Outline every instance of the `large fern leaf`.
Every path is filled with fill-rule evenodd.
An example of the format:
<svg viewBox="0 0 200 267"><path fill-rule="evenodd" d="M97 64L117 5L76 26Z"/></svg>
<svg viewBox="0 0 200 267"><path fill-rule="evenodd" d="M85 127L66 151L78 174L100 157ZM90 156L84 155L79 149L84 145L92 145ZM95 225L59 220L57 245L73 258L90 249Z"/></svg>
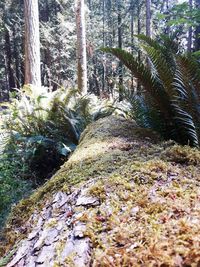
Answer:
<svg viewBox="0 0 200 267"><path fill-rule="evenodd" d="M135 78L136 78L141 82L145 89L146 90L150 93L154 100L163 112L167 116L169 104L166 92L163 90L162 85L160 81L156 76L152 75L151 71L147 67L132 56L132 54L126 51L119 48L104 48L103 51L110 53L114 55L131 71Z"/></svg>
<svg viewBox="0 0 200 267"><path fill-rule="evenodd" d="M129 52L116 48L104 48L103 51L108 52L116 56L132 73L140 82L144 88L145 103L148 110L149 115L154 113L154 120L158 116L160 123L168 136L183 144L189 144L195 146L199 146L200 128L200 88L200 69L195 61L193 61L187 57L180 56L177 46L173 41L166 38L163 45L158 44L157 42L148 37L140 36L138 37L147 43L144 47L152 63L151 67L145 65L137 61ZM166 44L171 48L167 51Z"/></svg>

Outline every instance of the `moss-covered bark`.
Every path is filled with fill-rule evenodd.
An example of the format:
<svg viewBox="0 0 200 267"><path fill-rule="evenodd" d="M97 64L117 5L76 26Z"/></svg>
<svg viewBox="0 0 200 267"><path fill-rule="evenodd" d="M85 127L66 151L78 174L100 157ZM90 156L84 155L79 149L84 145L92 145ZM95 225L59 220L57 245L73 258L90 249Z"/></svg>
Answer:
<svg viewBox="0 0 200 267"><path fill-rule="evenodd" d="M148 130L138 128L134 123L120 118L108 117L90 125L83 134L78 148L52 179L34 193L30 198L19 203L13 210L5 232L5 242L2 251L7 251L6 257L2 258L1 266L7 262L8 266L123 266L197 266L200 261L199 245L200 237L200 208L199 203L200 193L199 189L200 171L200 154L198 150L187 147L181 147L171 142L162 142L156 134Z"/></svg>

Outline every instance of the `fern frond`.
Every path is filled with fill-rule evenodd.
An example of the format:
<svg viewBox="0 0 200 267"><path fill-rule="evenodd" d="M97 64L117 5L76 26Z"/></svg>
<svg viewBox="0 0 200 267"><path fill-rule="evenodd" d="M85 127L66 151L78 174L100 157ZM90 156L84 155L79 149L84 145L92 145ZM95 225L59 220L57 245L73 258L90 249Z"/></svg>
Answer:
<svg viewBox="0 0 200 267"><path fill-rule="evenodd" d="M147 92L150 94L153 99L155 104L159 109L162 113L167 121L171 118L170 112L171 114L170 102L167 94L163 87L161 82L160 79L152 74L148 67L147 67L132 56L132 54L124 50L117 48L104 48L103 51L110 53L116 56L132 73L142 84Z"/></svg>
<svg viewBox="0 0 200 267"><path fill-rule="evenodd" d="M6 148L6 147L8 144L10 140L10 134L9 132L1 131L0 134L0 156L3 154Z"/></svg>
<svg viewBox="0 0 200 267"><path fill-rule="evenodd" d="M177 123L177 126L180 130L181 134L178 138L181 143L186 145L190 145L198 147L199 145L199 139L198 134L193 118L188 112L184 110L180 107L179 103L174 103L173 105L175 112L176 110L176 114L174 117Z"/></svg>
<svg viewBox="0 0 200 267"><path fill-rule="evenodd" d="M198 62L192 56L188 55L179 55L177 58L177 62L185 78L186 76L189 82L190 81L195 89L196 93L197 98L198 96L198 101L200 104L200 66Z"/></svg>
<svg viewBox="0 0 200 267"><path fill-rule="evenodd" d="M146 117L151 128L157 127L161 126L159 131L165 132L167 136L183 144L189 144L193 146L199 146L200 130L200 68L197 62L188 56L181 56L177 45L172 39L165 37L163 40L163 44L159 44L155 41L148 37L141 35L137 37L146 43L143 47L151 61L152 65L147 67L143 64L139 62L129 52L116 48L104 48L103 51L108 52L116 56L132 73L140 82L144 88L144 111L146 110L146 114L144 112L142 120L144 123ZM137 107L138 102L132 104ZM137 114L137 109L135 109L135 114ZM139 107L141 109L141 103Z"/></svg>
<svg viewBox="0 0 200 267"><path fill-rule="evenodd" d="M172 84L174 75L174 71L171 67L170 65L160 51L159 51L152 47L148 46L143 46L147 53L153 65L154 69L160 80L160 81L165 89L165 90L169 96L171 96L173 95Z"/></svg>
<svg viewBox="0 0 200 267"><path fill-rule="evenodd" d="M143 34L137 34L139 35L135 35L133 36L139 39L139 40L144 42L145 43L149 46L157 50L163 51L163 46L159 44L157 40L155 40L150 37Z"/></svg>

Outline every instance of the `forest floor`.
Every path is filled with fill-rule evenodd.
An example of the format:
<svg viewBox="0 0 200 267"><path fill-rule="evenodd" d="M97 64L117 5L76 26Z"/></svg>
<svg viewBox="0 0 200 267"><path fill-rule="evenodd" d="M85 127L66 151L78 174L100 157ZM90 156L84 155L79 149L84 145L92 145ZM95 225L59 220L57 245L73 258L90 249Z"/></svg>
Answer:
<svg viewBox="0 0 200 267"><path fill-rule="evenodd" d="M4 241L2 240L1 254L4 255L0 261L0 266L16 267L23 266L50 266L54 267L63 266L116 266L163 266L200 266L200 151L186 146L182 147L171 141L164 142L154 133L148 130L138 128L135 123L121 118L110 117L99 121L89 126L83 134L79 146L71 157L51 179L28 199L22 201L14 208L4 233Z"/></svg>

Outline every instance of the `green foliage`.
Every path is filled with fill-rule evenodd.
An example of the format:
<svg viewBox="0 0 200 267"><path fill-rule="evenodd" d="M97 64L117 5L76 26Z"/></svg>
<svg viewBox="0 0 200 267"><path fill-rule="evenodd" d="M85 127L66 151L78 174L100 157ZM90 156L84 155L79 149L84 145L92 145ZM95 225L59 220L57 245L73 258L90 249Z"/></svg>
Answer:
<svg viewBox="0 0 200 267"><path fill-rule="evenodd" d="M200 102L199 96L200 74L200 67L196 60L191 55L181 55L178 46L171 38L165 37L159 43L146 36L141 35L137 37L143 42L142 46L148 56L150 64L146 65L145 63L138 62L131 53L117 48L106 48L104 51L111 53L120 59L132 73L141 83L144 89L142 93L133 100L133 105L137 115L138 111L142 116L142 120L136 118L139 123L158 131L166 138L170 138L175 140L182 144L189 144L193 146L199 146L200 131L199 133L200 121L199 110Z"/></svg>
<svg viewBox="0 0 200 267"><path fill-rule="evenodd" d="M66 90L62 88L53 92L45 88L26 87L17 93L17 95L13 96L10 103L4 103L8 108L4 114L5 118L4 125L5 131L11 136L5 151L8 155L16 154L24 164L28 166L26 176L27 178L31 178L36 184L42 182L47 178L52 175L75 148L82 132L88 123L100 117L103 117L112 113L112 109L106 107L106 103L99 101L97 97L91 95L85 96L80 96L76 90Z"/></svg>
<svg viewBox="0 0 200 267"><path fill-rule="evenodd" d="M0 220L0 230L5 223L6 218L10 211L13 204L18 202L21 199L29 195L32 189L32 182L25 179L28 169L28 165L22 159L19 154L8 152L7 147L10 143L10 134L5 132L1 130L0 133L0 215L1 213ZM12 144L12 145L14 149L14 144ZM15 150L12 148L12 152Z"/></svg>
<svg viewBox="0 0 200 267"><path fill-rule="evenodd" d="M36 88L32 89L28 87L23 90L18 92L17 97L12 98L11 103L7 103L8 110L7 111L5 123L5 130L10 133L10 142L6 149L6 153L9 155L16 154L24 162L28 165L27 177L30 177L37 182L45 178L61 164L63 159L73 150L77 143L80 135L79 121L76 119L73 111L65 107L61 100L61 92L48 92L48 90L44 88L40 89Z"/></svg>
<svg viewBox="0 0 200 267"><path fill-rule="evenodd" d="M9 103L3 103L4 108L7 106L3 111L3 121L0 126L0 212L1 216L0 221L0 227L2 227L10 210L12 205L28 195L32 189L41 184L53 174L67 158L71 152L75 149L80 137L81 133L90 122L111 114L113 110L106 101L101 101L93 95L82 96L75 90L65 90L62 88L54 92L49 91L47 88L39 88L27 87L13 95Z"/></svg>
<svg viewBox="0 0 200 267"><path fill-rule="evenodd" d="M26 167L20 160L15 157L10 158L7 156L1 156L0 159L0 215L1 213L0 220L0 228L2 227L5 220L11 208L12 204L16 203L17 202L21 199L25 197L30 193L32 186L31 182L23 179L24 172L26 171Z"/></svg>
<svg viewBox="0 0 200 267"><path fill-rule="evenodd" d="M185 2L174 5L171 9L168 16L169 16L169 20L168 24L171 25L184 25L184 24L188 26L195 26L199 23L200 19L200 13L198 8L194 6L191 8L188 2L185 1Z"/></svg>

